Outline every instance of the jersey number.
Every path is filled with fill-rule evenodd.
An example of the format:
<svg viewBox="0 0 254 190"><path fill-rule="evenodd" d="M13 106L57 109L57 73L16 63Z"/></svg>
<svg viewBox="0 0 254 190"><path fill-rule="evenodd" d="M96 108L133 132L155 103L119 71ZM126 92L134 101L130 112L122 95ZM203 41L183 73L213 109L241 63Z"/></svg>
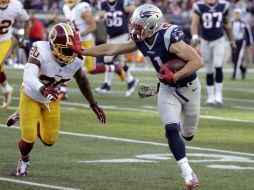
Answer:
<svg viewBox="0 0 254 190"><path fill-rule="evenodd" d="M55 79L54 77L50 77L45 75L40 75L39 78L41 82L42 83L47 86L51 86L55 87L59 85L64 83L65 82L69 81L71 79L62 79L59 81L55 80Z"/></svg>
<svg viewBox="0 0 254 190"><path fill-rule="evenodd" d="M2 20L0 24L0 35L3 34L4 34L8 33L8 29L9 27L12 23L12 21L10 20Z"/></svg>
<svg viewBox="0 0 254 190"><path fill-rule="evenodd" d="M217 17L217 21L215 22L215 28L220 28L221 26L221 24L223 16L221 12L215 12L213 13L205 13L202 15L202 19L204 28L209 29L213 27L214 27L214 23L213 20L214 18L216 19Z"/></svg>
<svg viewBox="0 0 254 190"><path fill-rule="evenodd" d="M145 56L145 59L152 65L156 68L158 68L159 66L159 68L163 66L163 63L160 57L156 56L158 57L154 57L154 58L152 61L151 58L149 56Z"/></svg>
<svg viewBox="0 0 254 190"><path fill-rule="evenodd" d="M122 26L123 22L122 17L123 13L120 11L117 11L113 12L108 12L105 14L105 18L107 27L110 27L115 26L113 27L118 27Z"/></svg>

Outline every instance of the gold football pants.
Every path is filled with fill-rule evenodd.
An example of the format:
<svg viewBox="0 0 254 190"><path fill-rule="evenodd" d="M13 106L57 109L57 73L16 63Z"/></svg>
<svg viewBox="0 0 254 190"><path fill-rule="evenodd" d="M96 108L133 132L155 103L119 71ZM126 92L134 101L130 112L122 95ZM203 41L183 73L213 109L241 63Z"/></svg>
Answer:
<svg viewBox="0 0 254 190"><path fill-rule="evenodd" d="M3 63L8 56L11 51L12 47L14 43L14 39L12 38L9 40L5 40L7 41L0 42L0 72L3 72Z"/></svg>
<svg viewBox="0 0 254 190"><path fill-rule="evenodd" d="M30 143L34 143L37 137L37 122L40 121L40 133L42 141L47 144L53 144L57 141L60 123L60 106L59 99L58 101L49 103L50 108L50 112L49 110L44 104L36 101L27 95L26 94L22 88L21 92L20 101L20 125L22 138L25 142Z"/></svg>

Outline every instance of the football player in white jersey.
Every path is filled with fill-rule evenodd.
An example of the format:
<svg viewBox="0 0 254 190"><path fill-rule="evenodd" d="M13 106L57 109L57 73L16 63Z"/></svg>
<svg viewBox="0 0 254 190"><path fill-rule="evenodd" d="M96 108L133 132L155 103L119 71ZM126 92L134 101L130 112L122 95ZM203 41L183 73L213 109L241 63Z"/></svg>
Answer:
<svg viewBox="0 0 254 190"><path fill-rule="evenodd" d="M22 4L17 0L0 0L0 51L1 49L0 58L0 83L4 94L2 107L4 108L8 108L8 107L11 102L11 97L13 90L13 88L8 84L7 79L7 78L4 71L3 64L6 59L11 51L14 44L14 39L12 36L12 27L16 18L24 21L25 32L26 36L28 34L29 26L29 17L27 13L23 8Z"/></svg>
<svg viewBox="0 0 254 190"><path fill-rule="evenodd" d="M60 102L58 98L59 93L58 89L60 84L74 77L83 95L89 103L91 108L95 113L101 123L106 123L106 118L102 109L97 104L93 96L88 79L82 69L84 62L82 57L78 58L76 54L72 50L67 47L67 43L72 41L72 37L76 35L69 24L60 23L53 27L49 34L49 41L39 41L34 43L30 51L28 61L24 69L23 84L20 97L20 120L21 138L18 145L21 156L16 171L12 174L15 176L27 176L30 162L29 160L29 156L37 137L38 137L45 146L50 146L57 142L60 122Z"/></svg>
<svg viewBox="0 0 254 190"><path fill-rule="evenodd" d="M81 37L82 45L82 47L86 49L92 47L94 44L93 35L92 37L92 32L94 32L96 28L96 22L92 13L92 9L90 5L86 2L80 2L77 0L65 0L64 2L63 11L67 20L74 25L75 28ZM87 72L91 74L96 74L103 73L109 71L115 71L120 77L123 81L125 78L125 73L121 66L116 65L115 67L114 65L110 66L102 64L96 64L94 57L88 56L85 57L86 64L85 64ZM66 87L62 86L61 89L63 93L65 93L64 97L68 97L66 93L67 91Z"/></svg>

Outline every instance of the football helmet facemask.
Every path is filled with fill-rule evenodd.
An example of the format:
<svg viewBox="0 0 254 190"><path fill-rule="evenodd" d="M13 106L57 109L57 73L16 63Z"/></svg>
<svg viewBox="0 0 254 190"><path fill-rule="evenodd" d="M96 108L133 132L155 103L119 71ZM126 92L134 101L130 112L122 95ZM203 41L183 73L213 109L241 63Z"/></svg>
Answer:
<svg viewBox="0 0 254 190"><path fill-rule="evenodd" d="M64 64L68 64L72 63L77 55L69 48L67 44L71 42L73 42L74 36L74 32L70 25L69 25L65 23L60 23L53 26L53 27L49 33L48 40L50 44L52 51L53 56L55 60L59 63Z"/></svg>
<svg viewBox="0 0 254 190"><path fill-rule="evenodd" d="M10 2L10 0L0 0L0 9L6 9L8 6Z"/></svg>
<svg viewBox="0 0 254 190"><path fill-rule="evenodd" d="M145 4L138 7L134 12L131 18L130 17L129 30L130 35L134 41L139 41L143 40L152 36L162 28L163 24L163 15L160 9L157 7L153 5L149 4Z"/></svg>

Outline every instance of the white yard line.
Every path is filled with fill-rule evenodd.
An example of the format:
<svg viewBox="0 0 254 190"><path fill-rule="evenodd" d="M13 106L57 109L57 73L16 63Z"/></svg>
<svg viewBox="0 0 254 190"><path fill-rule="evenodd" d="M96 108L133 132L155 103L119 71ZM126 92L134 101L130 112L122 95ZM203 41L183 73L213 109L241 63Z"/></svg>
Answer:
<svg viewBox="0 0 254 190"><path fill-rule="evenodd" d="M155 142L149 141L145 141L129 139L125 138L113 137L98 135L90 134L78 133L74 132L60 131L59 133L63 135L81 137L85 137L98 139L109 140L113 141L124 142L140 144L144 144L158 146L162 146L167 147L168 145L169 144ZM237 152L225 150L215 149L198 147L190 146L186 146L187 149L203 151L217 152L224 153L232 154L249 156L253 156L254 158L254 154L251 153ZM11 129L19 129L19 127L15 126L11 127L9 128ZM0 127L5 128L7 128L6 125L0 124Z"/></svg>
<svg viewBox="0 0 254 190"><path fill-rule="evenodd" d="M29 185L34 186L46 188L61 190L79 190L77 189L71 188L60 186L51 185L38 183L31 182L27 181L17 180L9 178L6 178L0 177L0 181L2 181L14 183Z"/></svg>
<svg viewBox="0 0 254 190"><path fill-rule="evenodd" d="M103 105L102 108L110 110L126 111L141 112L146 113L150 113L159 114L158 111L149 109L135 108L119 107L112 105ZM232 122L252 123L254 123L254 121L252 120L248 120L235 118L231 118L218 116L204 115L200 115L200 118L205 119L216 120ZM70 107L61 107L61 109L68 109L75 110L75 107L84 108L89 108L91 107L87 104L81 104L79 103L62 101L61 104L65 106L72 106ZM9 107L9 109L17 109L17 107ZM203 108L206 109L206 107ZM247 110L249 110L248 107ZM243 107L242 105L241 107Z"/></svg>

